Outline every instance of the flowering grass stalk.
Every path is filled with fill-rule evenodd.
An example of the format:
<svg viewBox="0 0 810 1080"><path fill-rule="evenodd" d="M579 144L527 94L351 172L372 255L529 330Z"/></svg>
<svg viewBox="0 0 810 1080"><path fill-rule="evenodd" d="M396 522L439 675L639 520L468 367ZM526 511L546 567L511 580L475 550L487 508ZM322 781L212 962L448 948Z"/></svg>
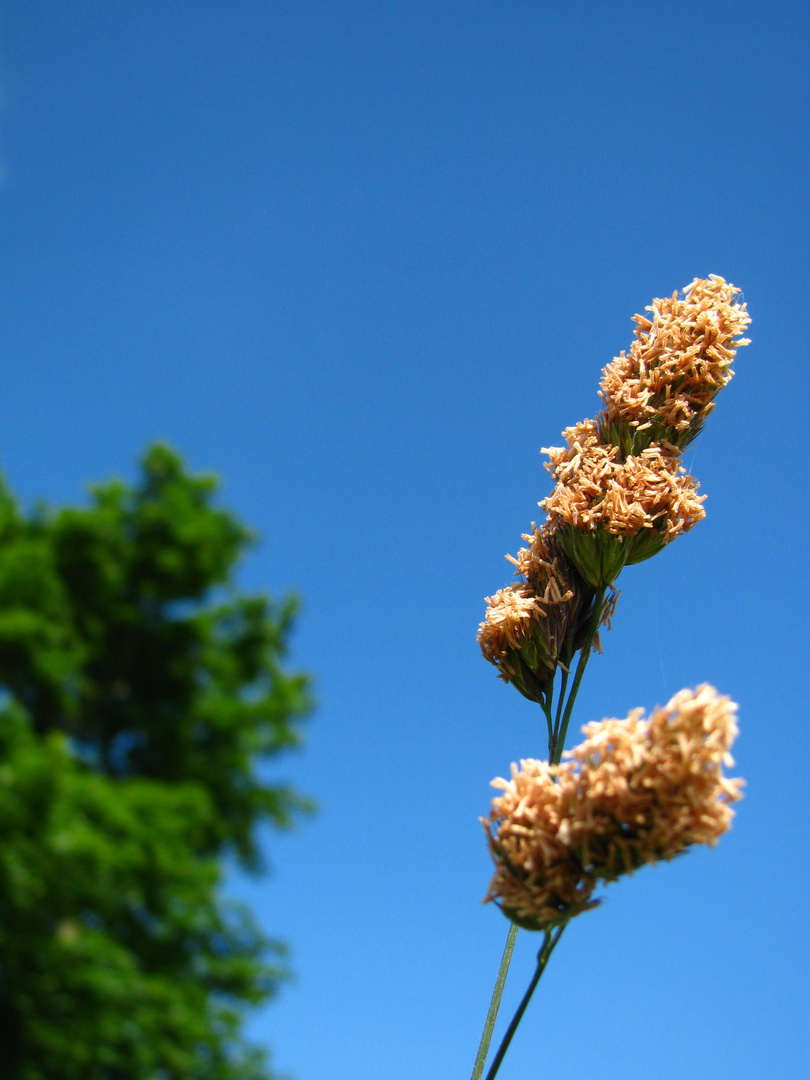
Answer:
<svg viewBox="0 0 810 1080"><path fill-rule="evenodd" d="M733 763L728 750L737 732L735 704L708 685L681 691L646 720L638 708L625 719L586 724L584 743L564 753L566 734L590 652L601 651L599 629L609 625L619 596L614 584L623 568L651 557L706 516L696 482L679 463L683 449L698 435L719 391L732 378L731 363L750 319L735 287L714 275L648 307L653 318L636 315L636 341L603 370L601 394L605 407L598 417L565 429L565 448L545 448L555 490L539 504L547 519L522 537L529 545L510 557L518 581L491 596L477 637L484 657L497 667L501 679L541 706L548 727L548 761L524 759L509 778L492 781L503 793L493 799L489 817L482 818L495 871L485 900L497 904L512 923L472 1076L481 1079L518 926L543 934L535 973L486 1075L492 1080L562 932L573 917L600 904L594 889L649 864L674 858L696 842L713 845L729 826L743 781L724 777L722 767Z"/></svg>

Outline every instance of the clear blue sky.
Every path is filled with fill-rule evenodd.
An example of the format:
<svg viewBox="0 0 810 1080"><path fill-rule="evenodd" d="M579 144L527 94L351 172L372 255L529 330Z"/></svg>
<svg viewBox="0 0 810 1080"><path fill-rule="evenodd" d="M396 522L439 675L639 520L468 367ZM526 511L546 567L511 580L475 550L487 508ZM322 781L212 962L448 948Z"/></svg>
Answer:
<svg viewBox="0 0 810 1080"><path fill-rule="evenodd" d="M754 321L734 379L686 461L707 495L707 519L650 563L625 571L615 626L587 672L574 724L665 702L676 690L708 680L741 704L736 773L749 781L733 830L720 844L610 887L602 908L578 918L562 941L500 1076L592 1080L764 1080L810 1076L808 1036L808 453L808 173L810 10L805 4L449 2L8 0L0 14L0 276L0 458L10 486L25 501L80 502L88 481L134 473L134 459L155 436L176 444L193 468L222 474L224 502L263 536L241 573L243 586L304 597L292 662L314 672L319 703L303 751L272 768L320 801L321 813L286 839L267 834L272 876L232 882L270 932L290 941L297 982L250 1021L250 1032L296 1080L405 1080L468 1077L508 923L481 902L491 869L477 817L489 808L489 780L522 756L544 756L543 718L480 658L474 636L487 596L510 580L504 553L515 550L551 485L538 450L598 408L599 369L632 340L632 313L697 277L716 272L742 287ZM502 1019L522 994L538 941L521 933Z"/></svg>

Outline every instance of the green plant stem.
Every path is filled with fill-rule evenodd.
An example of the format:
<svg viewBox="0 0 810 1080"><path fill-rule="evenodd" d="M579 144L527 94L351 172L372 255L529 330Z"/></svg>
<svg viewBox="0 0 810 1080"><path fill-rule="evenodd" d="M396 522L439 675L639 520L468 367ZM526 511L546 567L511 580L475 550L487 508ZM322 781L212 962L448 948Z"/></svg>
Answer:
<svg viewBox="0 0 810 1080"><path fill-rule="evenodd" d="M549 762L553 753L553 741L555 738L555 734L559 729L560 721L565 697L565 693L569 676L569 671L564 668L561 673L561 679L559 695L555 720L553 729L554 733L550 730L549 735Z"/></svg>
<svg viewBox="0 0 810 1080"><path fill-rule="evenodd" d="M554 930L544 932L544 942L538 953L536 968L528 987L503 1038L492 1064L486 1076L486 1080L494 1080L507 1049L533 994L553 951L563 933L566 923Z"/></svg>
<svg viewBox="0 0 810 1080"><path fill-rule="evenodd" d="M559 731L555 730L550 748L549 764L560 764L570 719L580 684L589 659L593 643L601 620L606 587L604 586L597 592L594 603L594 609L586 640L581 649L580 656L570 694L563 713L561 725Z"/></svg>
<svg viewBox="0 0 810 1080"><path fill-rule="evenodd" d="M553 729L552 724L553 694L553 688L552 691L544 700L540 702L541 706L546 717L549 737L549 743L551 742Z"/></svg>
<svg viewBox="0 0 810 1080"><path fill-rule="evenodd" d="M563 703L569 675L568 669L562 668L558 703L553 731L551 722L552 704L552 695L542 705L549 726L549 763L560 764L568 726L578 691L601 619L606 587L602 587L595 597L593 614L586 639L582 647L571 690L563 711ZM518 929L515 924L511 924L472 1074L471 1080L479 1080L485 1064ZM538 955L538 967L521 1004L506 1033L486 1080L492 1080L553 950L565 926L554 932L545 932L544 944Z"/></svg>
<svg viewBox="0 0 810 1080"><path fill-rule="evenodd" d="M511 924L499 970L473 1070L471 1080L480 1080L489 1050L492 1035L511 958L518 929L517 924Z"/></svg>

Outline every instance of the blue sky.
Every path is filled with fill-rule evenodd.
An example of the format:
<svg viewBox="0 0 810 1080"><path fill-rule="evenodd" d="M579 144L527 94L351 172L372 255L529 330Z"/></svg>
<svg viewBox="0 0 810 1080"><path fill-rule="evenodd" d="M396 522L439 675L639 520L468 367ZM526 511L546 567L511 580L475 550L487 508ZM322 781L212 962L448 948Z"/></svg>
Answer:
<svg viewBox="0 0 810 1080"><path fill-rule="evenodd" d="M196 469L222 474L223 501L263 537L239 576L244 588L300 592L304 602L291 662L313 671L319 703L302 752L272 767L320 802L320 813L288 837L266 836L272 876L231 882L271 933L289 940L297 981L250 1021L249 1031L296 1080L402 1080L469 1075L508 923L481 903L491 869L477 817L488 810L489 780L522 756L544 756L543 718L481 659L474 637L486 597L510 580L507 562L551 486L539 453L566 426L597 412L600 368L632 340L632 314L697 277L716 272L743 288L753 322L732 383L685 461L707 495L707 519L649 563L624 571L615 625L589 667L572 725L666 702L676 690L708 680L741 704L736 773L749 782L732 831L713 852L701 851L608 888L603 907L576 920L557 951L499 1076L661 1080L808 1076L807 577L808 228L809 10L802 3L413 3L9 1L0 14L0 357L0 463L22 501L80 502L89 481L134 473L134 461L151 438L169 439ZM500 1026L524 991L538 942L520 934Z"/></svg>

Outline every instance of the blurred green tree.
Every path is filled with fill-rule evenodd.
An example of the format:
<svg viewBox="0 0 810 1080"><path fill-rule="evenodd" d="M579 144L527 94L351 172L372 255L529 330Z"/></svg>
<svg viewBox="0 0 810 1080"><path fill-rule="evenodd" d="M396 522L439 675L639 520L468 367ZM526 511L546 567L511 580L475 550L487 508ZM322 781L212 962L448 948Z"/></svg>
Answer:
<svg viewBox="0 0 810 1080"><path fill-rule="evenodd" d="M298 722L311 708L307 677L281 667L297 604L237 593L233 569L252 536L230 513L212 506L217 480L188 474L172 449L156 444L145 454L135 486L116 481L93 487L89 507L22 515L5 488L0 488L0 1040L3 1080L262 1080L270 1075L264 1057L241 1039L241 1008L270 997L285 974L282 945L265 938L245 910L219 897L223 857L232 853L247 870L262 869L254 828L262 819L283 828L309 804L292 790L262 778L261 761L299 743Z"/></svg>

